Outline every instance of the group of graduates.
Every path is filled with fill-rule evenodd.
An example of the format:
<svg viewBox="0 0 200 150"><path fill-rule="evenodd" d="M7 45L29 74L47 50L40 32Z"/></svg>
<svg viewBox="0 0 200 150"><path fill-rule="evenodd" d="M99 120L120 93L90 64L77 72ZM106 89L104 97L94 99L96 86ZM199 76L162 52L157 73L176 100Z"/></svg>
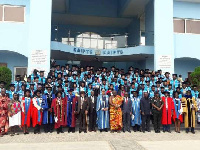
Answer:
<svg viewBox="0 0 200 150"><path fill-rule="evenodd" d="M57 133L63 133L63 127L67 127L69 132L75 133L75 127L79 125L79 133L84 132L96 132L96 127L102 132L106 132L110 129L111 132L131 132L131 126L135 132L150 132L150 121L152 121L156 133L160 133L162 123L164 132L171 132L170 127L173 121L175 125L175 131L180 134L180 124L184 121L187 134L191 129L191 133L195 133L194 128L195 128L196 116L200 109L200 97L196 85L190 86L189 82L182 80L181 76L177 77L177 74L173 74L171 79L169 71L163 74L161 70L155 71L151 71L147 69L143 70L136 68L130 67L126 74L123 69L113 67L109 71L106 67L95 69L91 66L84 67L72 66L72 68L67 64L61 67L58 65L52 67L46 78L43 71L34 70L32 74L22 80L20 76L16 76L16 81L10 84L10 90L5 89L5 82L0 81L0 136L6 135L9 130L12 136L17 135L17 128L20 127L23 131L25 135L30 133L28 129L30 126L34 127L34 134L39 134L42 125L45 133L52 132L56 129ZM198 116L196 121L200 122L200 118Z"/></svg>

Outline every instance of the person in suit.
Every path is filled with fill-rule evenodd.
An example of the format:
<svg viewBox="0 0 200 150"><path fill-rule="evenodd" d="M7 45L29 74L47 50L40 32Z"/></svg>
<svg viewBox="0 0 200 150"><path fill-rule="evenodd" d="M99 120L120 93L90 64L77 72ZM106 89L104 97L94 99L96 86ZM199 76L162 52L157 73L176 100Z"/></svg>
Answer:
<svg viewBox="0 0 200 150"><path fill-rule="evenodd" d="M87 134L86 123L87 125L86 119L87 121L88 108L89 110L88 103L88 97L85 96L85 92L83 91L80 92L80 97L78 99L78 107L77 111L78 110L77 112L79 116L79 132L80 134L83 130L85 134L86 132Z"/></svg>
<svg viewBox="0 0 200 150"><path fill-rule="evenodd" d="M122 109L123 117L122 115L123 119L123 132L127 131L131 133L130 128L130 118L131 120L130 116L132 115L131 109L132 111L132 102L130 98L128 96L128 92L125 92L124 101L122 105Z"/></svg>
<svg viewBox="0 0 200 150"><path fill-rule="evenodd" d="M96 132L95 125L96 127L96 120L97 116L96 115L96 110L97 98L98 97L94 96L94 91L91 91L91 95L88 99L89 113L89 132L93 131Z"/></svg>

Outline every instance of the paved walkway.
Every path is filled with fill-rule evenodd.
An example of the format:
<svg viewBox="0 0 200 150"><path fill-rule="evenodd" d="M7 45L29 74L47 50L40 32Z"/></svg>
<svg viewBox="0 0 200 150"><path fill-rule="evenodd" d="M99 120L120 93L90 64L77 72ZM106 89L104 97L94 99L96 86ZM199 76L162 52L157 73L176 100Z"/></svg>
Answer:
<svg viewBox="0 0 200 150"><path fill-rule="evenodd" d="M166 150L164 149L171 150L176 149L187 150L192 148L193 150L197 149L199 150L200 136L200 131L196 131L196 135L190 134L192 133L187 134L183 131L179 134L174 132L170 133L163 133L157 134L152 131L151 133L145 132L147 133L136 132L128 133L109 133L111 132L105 133L106 132L100 133L101 132L83 133L79 134L78 132L68 134L65 129L65 133L59 135L55 132L51 134L50 133L46 134L44 133L37 135L31 133L28 135L24 135L21 133L17 136L11 137L8 135L0 138L0 150L21 149L19 150L27 149L25 150L33 149L44 150L49 149L47 150L63 149L67 150L88 149L96 150L100 149L111 150L115 149L118 150L155 150L159 149Z"/></svg>

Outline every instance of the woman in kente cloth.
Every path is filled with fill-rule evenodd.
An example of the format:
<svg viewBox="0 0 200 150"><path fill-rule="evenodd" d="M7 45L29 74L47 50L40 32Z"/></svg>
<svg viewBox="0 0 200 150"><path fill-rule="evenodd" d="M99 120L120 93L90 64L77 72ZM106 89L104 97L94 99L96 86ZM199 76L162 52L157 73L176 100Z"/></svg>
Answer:
<svg viewBox="0 0 200 150"><path fill-rule="evenodd" d="M121 107L123 100L123 98L116 94L118 93L115 91L113 92L113 96L111 96L109 101L110 103L110 125L111 133L114 133L112 132L117 131L119 134L122 128L122 112Z"/></svg>
<svg viewBox="0 0 200 150"><path fill-rule="evenodd" d="M183 121L182 112L181 99L179 98L179 94L180 93L176 92L175 91L173 100L174 102L174 108L175 110L173 114L173 118L172 116L174 123L175 121L175 132L180 133L180 125Z"/></svg>
<svg viewBox="0 0 200 150"><path fill-rule="evenodd" d="M75 117L76 113L77 97L71 92L73 92L72 88L71 90L68 90L67 100L66 111L67 111L66 115L67 113L66 118L66 123L69 128L68 131L68 133L73 132L71 133L75 133L76 119L76 115Z"/></svg>
<svg viewBox="0 0 200 150"><path fill-rule="evenodd" d="M20 134L16 132L17 127L20 127L21 125L21 108L18 94L15 92L13 95L13 97L12 102L11 100L8 107L9 107L8 117L9 115L9 127L11 132L10 136L11 134L11 136L18 135Z"/></svg>
<svg viewBox="0 0 200 150"><path fill-rule="evenodd" d="M21 118L22 123L21 121L21 125L23 128L24 134L29 134L28 129L30 126L31 119L32 107L33 103L32 105L32 98L29 96L31 96L30 94L31 92L28 88L25 93L25 97L22 98L21 105L21 109L22 111L21 116L22 120Z"/></svg>
<svg viewBox="0 0 200 150"><path fill-rule="evenodd" d="M10 100L6 94L6 90L3 88L1 89L0 100L0 131L1 129L0 137L1 137L7 133L8 127L8 118L7 120L8 116L8 105L10 101Z"/></svg>

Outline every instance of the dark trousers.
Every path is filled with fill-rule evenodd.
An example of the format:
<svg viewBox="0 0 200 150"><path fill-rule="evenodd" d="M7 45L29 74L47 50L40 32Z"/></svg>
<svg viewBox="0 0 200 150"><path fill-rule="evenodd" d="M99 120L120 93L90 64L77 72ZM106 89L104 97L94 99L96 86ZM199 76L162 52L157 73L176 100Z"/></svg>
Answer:
<svg viewBox="0 0 200 150"><path fill-rule="evenodd" d="M53 132L54 128L54 124L45 124L44 127L44 132L47 132L45 133L49 132Z"/></svg>
<svg viewBox="0 0 200 150"><path fill-rule="evenodd" d="M79 131L86 131L86 118L85 111L80 111L79 118Z"/></svg>
<svg viewBox="0 0 200 150"><path fill-rule="evenodd" d="M75 133L75 127L69 127L68 132L70 132Z"/></svg>
<svg viewBox="0 0 200 150"><path fill-rule="evenodd" d="M150 129L150 115L142 115L142 130L145 131L145 130L149 131Z"/></svg>
<svg viewBox="0 0 200 150"><path fill-rule="evenodd" d="M163 130L164 132L167 131L169 132L170 130L170 125L163 125Z"/></svg>
<svg viewBox="0 0 200 150"><path fill-rule="evenodd" d="M130 131L130 113L123 113L123 117L122 115L123 119L123 130L126 131Z"/></svg>
<svg viewBox="0 0 200 150"><path fill-rule="evenodd" d="M96 124L96 112L94 109L93 112L92 111L89 115L89 130L95 130Z"/></svg>
<svg viewBox="0 0 200 150"><path fill-rule="evenodd" d="M154 130L156 131L160 131L161 122L162 114L163 113L156 112L153 114L154 124Z"/></svg>
<svg viewBox="0 0 200 150"><path fill-rule="evenodd" d="M34 129L34 133L39 133L40 131L40 125L36 125Z"/></svg>
<svg viewBox="0 0 200 150"><path fill-rule="evenodd" d="M57 133L59 133L63 132L62 126L61 125L58 129L57 127Z"/></svg>
<svg viewBox="0 0 200 150"><path fill-rule="evenodd" d="M133 126L133 128L134 132L139 131L140 131L140 125L135 124L135 126Z"/></svg>

